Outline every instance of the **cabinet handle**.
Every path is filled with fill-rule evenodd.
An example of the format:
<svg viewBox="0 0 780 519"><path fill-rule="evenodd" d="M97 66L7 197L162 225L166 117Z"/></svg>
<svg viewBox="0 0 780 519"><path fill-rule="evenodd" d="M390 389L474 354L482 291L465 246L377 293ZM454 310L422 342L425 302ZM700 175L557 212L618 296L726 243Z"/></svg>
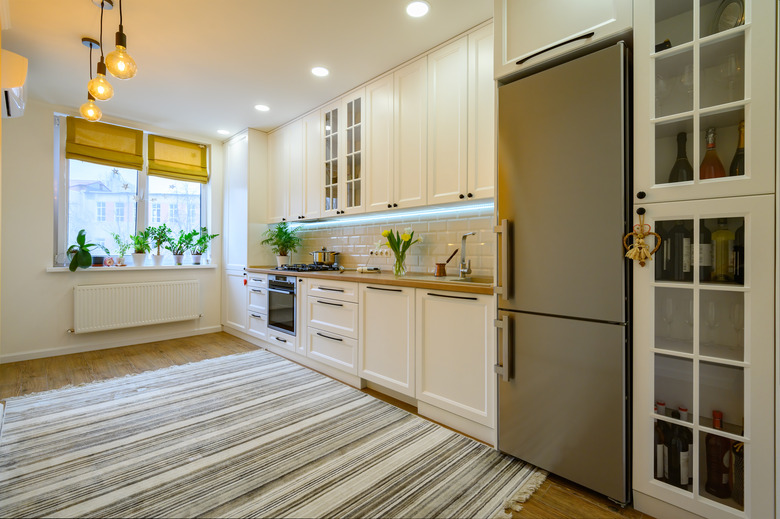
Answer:
<svg viewBox="0 0 780 519"><path fill-rule="evenodd" d="M335 303L326 301L318 300L317 299L317 303L324 304L328 305L335 306L343 307L344 305L340 303Z"/></svg>
<svg viewBox="0 0 780 519"><path fill-rule="evenodd" d="M643 191L639 191L636 196L637 196L638 199L643 199L646 197L646 193Z"/></svg>
<svg viewBox="0 0 780 519"><path fill-rule="evenodd" d="M286 221L286 218L282 218L281 221Z"/></svg>
<svg viewBox="0 0 780 519"><path fill-rule="evenodd" d="M578 40L587 39L593 36L596 33L593 31L582 35L577 36L565 41L542 50L535 53L520 60L516 62L516 65L522 65L527 61L546 52Z"/></svg>
<svg viewBox="0 0 780 519"><path fill-rule="evenodd" d="M502 380L507 382L510 380L509 343L510 326L509 325L509 316L505 316L500 320L494 320L494 325L501 333L502 340L500 341L501 347L501 351L498 350L499 346L499 340L496 344L496 353L497 361L494 367L494 372L501 376ZM498 361L499 353L501 360L500 364Z"/></svg>
<svg viewBox="0 0 780 519"><path fill-rule="evenodd" d="M646 212L645 208L641 207L639 207L636 211L637 214L640 215L644 215Z"/></svg>
<svg viewBox="0 0 780 519"><path fill-rule="evenodd" d="M265 282L265 280L263 279L255 278L250 279L254 282Z"/></svg>
<svg viewBox="0 0 780 519"><path fill-rule="evenodd" d="M378 287L370 286L366 286L367 289L396 292L401 292L404 290L400 289L395 289Z"/></svg>
<svg viewBox="0 0 780 519"><path fill-rule="evenodd" d="M287 340L277 337L273 337L276 338L274 339L280 342L287 343Z"/></svg>
<svg viewBox="0 0 780 519"><path fill-rule="evenodd" d="M263 290L257 289L251 289L252 292L259 293L263 293Z"/></svg>
<svg viewBox="0 0 780 519"><path fill-rule="evenodd" d="M392 208L392 204L388 204L387 206L388 208Z"/></svg>
<svg viewBox="0 0 780 519"><path fill-rule="evenodd" d="M473 196L473 194L472 193L468 193L467 196L468 198L472 198Z"/></svg>
<svg viewBox="0 0 780 519"><path fill-rule="evenodd" d="M502 219L500 224L494 228L494 232L500 235L500 244L501 248L500 253L500 263L499 267L500 271L500 284L494 288L494 293L497 294L508 295L508 267L509 263L508 236L509 225L507 219Z"/></svg>
<svg viewBox="0 0 780 519"><path fill-rule="evenodd" d="M333 288L320 286L319 287L315 287L320 290L338 292L343 293L344 291L344 289Z"/></svg>
<svg viewBox="0 0 780 519"><path fill-rule="evenodd" d="M433 293L427 293L427 295L431 296L456 299L469 300L477 301L478 299L475 297L456 296L450 295L441 294Z"/></svg>
<svg viewBox="0 0 780 519"><path fill-rule="evenodd" d="M459 199L462 199L466 197L462 194L459 194Z"/></svg>
<svg viewBox="0 0 780 519"><path fill-rule="evenodd" d="M394 208L399 206L398 205L397 203L393 203L393 206Z"/></svg>
<svg viewBox="0 0 780 519"><path fill-rule="evenodd" d="M334 341L343 342L343 339L339 338L331 337L323 334L319 332L316 333L316 334L321 337L332 340Z"/></svg>
<svg viewBox="0 0 780 519"><path fill-rule="evenodd" d="M257 318L262 319L263 317L262 315L251 313L250 315L255 318Z"/></svg>

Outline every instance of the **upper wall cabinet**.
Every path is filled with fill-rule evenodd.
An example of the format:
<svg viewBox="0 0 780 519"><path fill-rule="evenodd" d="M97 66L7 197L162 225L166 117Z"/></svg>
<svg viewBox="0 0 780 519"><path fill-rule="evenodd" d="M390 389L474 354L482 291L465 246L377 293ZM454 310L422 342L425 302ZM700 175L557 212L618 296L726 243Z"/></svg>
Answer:
<svg viewBox="0 0 780 519"><path fill-rule="evenodd" d="M366 86L366 210L370 211L419 206L426 204L427 174L427 111L427 59L423 57L373 82Z"/></svg>
<svg viewBox="0 0 780 519"><path fill-rule="evenodd" d="M291 162L295 166L291 168L288 219L292 221L317 218L320 213L321 181L321 149L322 145L321 132L321 119L318 111L305 116L300 122L300 135L295 135L290 147Z"/></svg>
<svg viewBox="0 0 780 519"><path fill-rule="evenodd" d="M494 0L495 46L495 77L500 78L539 64L600 40L615 37L630 30L632 26L632 0ZM641 5L648 2L637 2Z"/></svg>
<svg viewBox="0 0 780 519"><path fill-rule="evenodd" d="M324 166L324 183L321 189L321 216L331 216L364 212L365 176L363 170L364 151L363 146L365 128L364 113L365 88L362 87L342 97L340 100L320 109L323 128L322 138L323 152L321 161Z"/></svg>
<svg viewBox="0 0 780 519"><path fill-rule="evenodd" d="M493 26L488 25L428 55L428 204L453 202L468 199L492 197L494 181L494 104L495 86L492 75Z"/></svg>
<svg viewBox="0 0 780 519"><path fill-rule="evenodd" d="M635 203L713 198L770 193L775 189L775 84L776 72L775 39L776 1L655 0L637 3L634 52L635 126Z"/></svg>
<svg viewBox="0 0 780 519"><path fill-rule="evenodd" d="M268 138L269 158L269 168L267 198L267 218L269 222L279 222L287 219L288 213L289 175L290 162L288 138L286 128L284 127L270 134Z"/></svg>

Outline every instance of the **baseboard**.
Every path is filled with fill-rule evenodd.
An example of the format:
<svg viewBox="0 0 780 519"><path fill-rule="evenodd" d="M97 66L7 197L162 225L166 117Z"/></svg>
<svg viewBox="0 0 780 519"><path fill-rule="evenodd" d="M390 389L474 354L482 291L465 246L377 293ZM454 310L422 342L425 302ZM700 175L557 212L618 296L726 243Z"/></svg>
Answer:
<svg viewBox="0 0 780 519"><path fill-rule="evenodd" d="M222 326L213 326L194 330L184 330L177 332L151 335L146 337L134 337L130 339L110 342L98 345L90 344L73 346L62 348L52 348L37 350L16 354L4 355L0 355L0 364L79 353L147 343L193 336L220 332L223 330Z"/></svg>
<svg viewBox="0 0 780 519"><path fill-rule="evenodd" d="M447 411L418 400L418 413L422 416L443 425L495 447L496 443L496 430L482 425Z"/></svg>
<svg viewBox="0 0 780 519"><path fill-rule="evenodd" d="M682 509L678 507L633 489L633 508L636 510L653 517L667 519L706 519L698 515Z"/></svg>

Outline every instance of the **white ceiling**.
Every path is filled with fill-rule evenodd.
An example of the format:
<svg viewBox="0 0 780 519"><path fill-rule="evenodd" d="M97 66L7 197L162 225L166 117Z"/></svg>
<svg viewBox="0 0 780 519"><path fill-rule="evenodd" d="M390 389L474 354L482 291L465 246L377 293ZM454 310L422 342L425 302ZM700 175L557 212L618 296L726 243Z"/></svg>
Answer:
<svg viewBox="0 0 780 519"><path fill-rule="evenodd" d="M233 134L247 127L270 130L492 17L493 0L428 0L432 8L427 16L415 20L405 13L406 0L124 0L123 19L128 51L138 64L138 76L124 82L108 76L116 92L111 101L99 102L105 116L123 119L216 139L225 139L216 132L221 128ZM89 79L89 49L81 44L82 36L99 38L100 10L91 0L1 0L6 3L2 47L29 58L27 86L30 97L52 104L76 108L86 101L86 85ZM114 49L114 37L119 21L119 0L114 0L115 8L104 13L103 47L106 54ZM324 78L313 77L309 69L318 65L327 67L332 74ZM272 109L264 114L252 108L257 104L266 104ZM93 51L93 59L96 64L100 51Z"/></svg>

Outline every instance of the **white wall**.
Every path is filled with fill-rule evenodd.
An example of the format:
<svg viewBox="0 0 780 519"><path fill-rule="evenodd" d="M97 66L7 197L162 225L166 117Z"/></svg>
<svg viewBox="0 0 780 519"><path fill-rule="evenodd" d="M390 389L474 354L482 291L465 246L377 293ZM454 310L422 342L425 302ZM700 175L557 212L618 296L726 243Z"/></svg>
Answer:
<svg viewBox="0 0 780 519"><path fill-rule="evenodd" d="M0 363L134 344L221 330L220 308L221 272L219 268L175 270L124 271L119 268L106 271L89 269L70 272L46 272L47 267L52 267L55 232L54 227L54 181L53 112L76 114L73 109L51 106L30 99L23 117L3 120L0 239ZM201 283L201 319L183 322L77 335L66 333L73 325L73 286L83 284L124 283L184 279L199 279ZM103 122L121 124L170 136L211 144L211 175L209 205L211 217L208 225L211 232L222 234L222 180L223 160L221 143L190 135L182 135L126 121L108 119ZM212 241L211 258L221 258L222 236Z"/></svg>

